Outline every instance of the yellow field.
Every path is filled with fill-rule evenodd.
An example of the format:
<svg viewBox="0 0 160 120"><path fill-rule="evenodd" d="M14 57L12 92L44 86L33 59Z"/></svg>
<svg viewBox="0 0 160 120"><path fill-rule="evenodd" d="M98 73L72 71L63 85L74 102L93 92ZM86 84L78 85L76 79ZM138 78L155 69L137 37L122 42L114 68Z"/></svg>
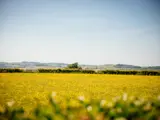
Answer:
<svg viewBox="0 0 160 120"><path fill-rule="evenodd" d="M45 74L39 73L1 73L0 76L0 104L2 105L7 102L11 100L12 100L16 101L16 105L19 106L29 107L36 104L37 99L38 100L42 103L46 102L48 98L48 94L52 92L52 91L56 91L57 93L57 100L58 98L61 102L66 97L76 97L80 95L85 95L86 97L99 98L107 98L109 99L113 97L118 95L122 95L125 92L129 94L129 95L133 95L147 97L151 98L152 97L157 97L160 93L160 76L143 76L121 75L111 75L83 74L59 74L43 73Z"/></svg>

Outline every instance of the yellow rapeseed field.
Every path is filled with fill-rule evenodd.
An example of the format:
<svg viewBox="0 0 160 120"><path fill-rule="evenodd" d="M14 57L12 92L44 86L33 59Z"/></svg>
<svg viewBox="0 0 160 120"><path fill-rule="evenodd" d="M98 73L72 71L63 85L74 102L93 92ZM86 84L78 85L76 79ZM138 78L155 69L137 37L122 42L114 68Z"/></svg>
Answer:
<svg viewBox="0 0 160 120"><path fill-rule="evenodd" d="M63 102L64 97L65 98L74 98L78 96L84 95L86 97L98 99L109 99L116 96L122 95L123 93L127 93L130 95L135 95L135 96L151 98L156 97L160 94L160 76L147 76L119 75L113 75L91 74L62 74L40 73L1 73L0 76L0 104L3 105L7 102L13 100L14 100L17 106L23 106L28 108L34 105L38 102L43 103L45 104L48 100L48 94L52 92L53 91L57 92L56 98Z"/></svg>

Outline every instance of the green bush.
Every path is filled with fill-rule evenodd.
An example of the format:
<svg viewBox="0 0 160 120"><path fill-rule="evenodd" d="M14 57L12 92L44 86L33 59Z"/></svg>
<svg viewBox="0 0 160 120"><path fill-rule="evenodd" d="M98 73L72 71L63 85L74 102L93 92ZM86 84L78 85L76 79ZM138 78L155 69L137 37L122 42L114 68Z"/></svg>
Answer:
<svg viewBox="0 0 160 120"><path fill-rule="evenodd" d="M56 99L55 93L53 93L49 98L49 104L45 105L37 104L37 107L33 108L30 112L24 110L22 107L18 108L12 104L14 104L14 102L13 101L9 102L5 105L5 107L0 106L0 120L159 120L160 118L160 97L157 98L159 99L152 99L152 100L135 97L129 97L125 94L119 97L115 97L112 101L102 100L85 99L85 97L83 96L79 96L78 99L66 99L62 102L64 103L59 103Z"/></svg>

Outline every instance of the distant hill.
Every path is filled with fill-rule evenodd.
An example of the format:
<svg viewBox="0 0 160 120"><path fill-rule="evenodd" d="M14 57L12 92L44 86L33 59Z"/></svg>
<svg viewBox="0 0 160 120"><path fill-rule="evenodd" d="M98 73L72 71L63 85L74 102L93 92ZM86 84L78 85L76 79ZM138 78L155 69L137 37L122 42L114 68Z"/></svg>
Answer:
<svg viewBox="0 0 160 120"><path fill-rule="evenodd" d="M123 64L117 64L113 67L117 68L121 68L128 69L126 68L133 69L141 69L143 67L131 65Z"/></svg>
<svg viewBox="0 0 160 120"><path fill-rule="evenodd" d="M61 63L46 63L34 62L30 62L24 61L22 62L9 62L11 63L5 62L0 62L0 68L62 68L67 66L69 64Z"/></svg>
<svg viewBox="0 0 160 120"><path fill-rule="evenodd" d="M0 62L0 68L26 68L31 69L35 68L33 69L44 68L63 68L67 66L69 64L65 63L48 63L32 62L25 61L21 62ZM100 70L110 69L117 70L160 70L160 66L144 66L146 67L132 65L122 64L112 64L96 65L86 65L82 64L84 65L80 65L83 69L87 69Z"/></svg>

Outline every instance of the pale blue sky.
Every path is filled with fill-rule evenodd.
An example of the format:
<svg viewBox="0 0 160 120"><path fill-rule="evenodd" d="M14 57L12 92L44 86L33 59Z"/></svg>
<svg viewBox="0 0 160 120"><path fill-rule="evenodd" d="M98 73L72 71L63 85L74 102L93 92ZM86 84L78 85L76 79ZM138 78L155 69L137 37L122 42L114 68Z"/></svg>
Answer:
<svg viewBox="0 0 160 120"><path fill-rule="evenodd" d="M160 1L158 0L0 0L0 61L14 62L25 61L54 62L62 62L67 63L78 62L81 64L116 64L120 63L125 64L129 64L145 66L152 65L160 65Z"/></svg>

